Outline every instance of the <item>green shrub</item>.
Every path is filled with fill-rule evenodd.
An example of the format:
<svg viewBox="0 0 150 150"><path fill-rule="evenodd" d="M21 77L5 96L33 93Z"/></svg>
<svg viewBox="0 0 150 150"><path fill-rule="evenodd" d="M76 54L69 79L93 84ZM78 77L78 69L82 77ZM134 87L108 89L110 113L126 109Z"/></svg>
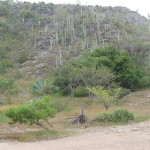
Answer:
<svg viewBox="0 0 150 150"><path fill-rule="evenodd" d="M146 76L142 78L141 78L138 83L137 86L137 88L146 88L150 87L150 76Z"/></svg>
<svg viewBox="0 0 150 150"><path fill-rule="evenodd" d="M0 112L0 123L6 123L8 120L8 118L6 117L4 112Z"/></svg>
<svg viewBox="0 0 150 150"><path fill-rule="evenodd" d="M0 60L7 58L6 57L6 53L5 49L0 47Z"/></svg>
<svg viewBox="0 0 150 150"><path fill-rule="evenodd" d="M51 126L52 125L48 122L49 118L51 118L55 116L57 112L54 108L49 105L49 100L47 99L42 99L42 100L31 102L27 104L21 106L17 108L9 108L6 113L6 116L10 118L12 120L12 124L13 123L27 124L31 125L35 124L40 126L48 130L47 126L43 125L42 121L43 123L44 121L47 125Z"/></svg>
<svg viewBox="0 0 150 150"><path fill-rule="evenodd" d="M127 122L134 119L134 114L133 113L128 111L129 110L123 109L118 109L116 110L112 113L110 114L109 119L110 121L118 123L119 122Z"/></svg>
<svg viewBox="0 0 150 150"><path fill-rule="evenodd" d="M8 68L13 66L13 64L11 60L6 58L7 59L4 59L0 62L4 65L3 66Z"/></svg>
<svg viewBox="0 0 150 150"><path fill-rule="evenodd" d="M109 118L110 114L108 113L104 113L100 115L95 118L95 121L100 122L109 122Z"/></svg>
<svg viewBox="0 0 150 150"><path fill-rule="evenodd" d="M22 52L19 57L18 60L19 63L23 63L27 61L28 59L28 57L26 52Z"/></svg>
<svg viewBox="0 0 150 150"><path fill-rule="evenodd" d="M0 73L6 73L6 69L0 61Z"/></svg>
<svg viewBox="0 0 150 150"><path fill-rule="evenodd" d="M15 85L13 80L11 79L6 79L0 76L0 94L7 95L12 95L17 93L17 89Z"/></svg>
<svg viewBox="0 0 150 150"><path fill-rule="evenodd" d="M0 73L2 73L6 72L7 69L13 67L13 65L12 61L11 61L8 59L3 59L0 63Z"/></svg>
<svg viewBox="0 0 150 150"><path fill-rule="evenodd" d="M35 16L35 14L30 10L29 10L24 9L20 10L21 15L24 16L25 19L28 19L36 17Z"/></svg>
<svg viewBox="0 0 150 150"><path fill-rule="evenodd" d="M74 96L77 97L87 97L88 95L88 91L86 87L82 86L78 86L75 90Z"/></svg>
<svg viewBox="0 0 150 150"><path fill-rule="evenodd" d="M113 112L111 113L105 113L95 118L95 121L102 122L107 122L122 123L126 123L134 119L134 115L133 113L128 111L129 110L123 109L118 109Z"/></svg>
<svg viewBox="0 0 150 150"><path fill-rule="evenodd" d="M63 96L69 95L71 92L69 88L67 87L63 89L60 89L60 94Z"/></svg>

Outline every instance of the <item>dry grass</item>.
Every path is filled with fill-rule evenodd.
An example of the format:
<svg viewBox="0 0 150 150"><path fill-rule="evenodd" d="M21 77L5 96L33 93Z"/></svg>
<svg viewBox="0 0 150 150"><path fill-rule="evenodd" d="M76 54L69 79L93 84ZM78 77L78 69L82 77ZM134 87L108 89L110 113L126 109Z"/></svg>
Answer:
<svg viewBox="0 0 150 150"><path fill-rule="evenodd" d="M12 105L5 105L0 107L0 112L6 112L8 108L9 110L10 106L12 108L17 108L19 106L15 104L10 104Z"/></svg>
<svg viewBox="0 0 150 150"><path fill-rule="evenodd" d="M135 92L127 96L123 99L126 102L123 105L124 108L128 109L133 112L137 114L138 115L149 115L150 113L150 98L146 96L149 94L150 94L150 90L143 90L145 91L141 91Z"/></svg>

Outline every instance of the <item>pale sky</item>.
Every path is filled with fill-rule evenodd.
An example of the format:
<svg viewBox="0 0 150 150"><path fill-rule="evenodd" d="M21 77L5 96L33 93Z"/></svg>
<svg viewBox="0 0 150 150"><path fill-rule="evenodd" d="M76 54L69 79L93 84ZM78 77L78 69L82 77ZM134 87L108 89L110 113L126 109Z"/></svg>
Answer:
<svg viewBox="0 0 150 150"><path fill-rule="evenodd" d="M89 5L94 5L98 4L96 5L107 6L123 6L128 8L134 11L135 11L139 10L137 11L142 15L146 17L148 17L148 12L150 15L150 0L20 0L23 1L35 2L44 1L46 3L62 4L66 4L71 3L69 4L74 4L78 2L80 2L80 4Z"/></svg>

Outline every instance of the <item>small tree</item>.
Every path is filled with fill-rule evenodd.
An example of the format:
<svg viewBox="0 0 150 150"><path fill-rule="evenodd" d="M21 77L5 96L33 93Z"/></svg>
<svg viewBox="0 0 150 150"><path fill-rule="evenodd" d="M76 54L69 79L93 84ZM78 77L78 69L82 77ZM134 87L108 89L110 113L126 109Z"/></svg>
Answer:
<svg viewBox="0 0 150 150"><path fill-rule="evenodd" d="M90 86L94 87L99 86L103 86L111 84L115 79L115 76L111 70L103 66L102 67L98 69L94 67L89 68L85 67L80 70L81 74L81 78L85 86L88 86L86 87Z"/></svg>
<svg viewBox="0 0 150 150"><path fill-rule="evenodd" d="M114 99L119 97L119 95L121 88L117 88L112 90L110 89L104 89L104 87L102 86L99 86L95 87L88 87L88 90L92 93L98 97L104 106L107 112L108 108L109 110L110 105Z"/></svg>
<svg viewBox="0 0 150 150"><path fill-rule="evenodd" d="M81 69L80 74L81 72L81 78L83 82L86 87L90 86L92 87L101 86L105 86L110 84L115 80L115 76L111 71L111 70L103 66L101 68L97 69L94 67L89 68L85 67ZM89 96L92 101L93 99L93 93L89 91Z"/></svg>
<svg viewBox="0 0 150 150"><path fill-rule="evenodd" d="M74 92L75 88L79 85L80 78L79 69L77 68L73 68L70 70L71 71L67 73L69 74L65 75L68 77L69 87L71 91L71 96L74 97Z"/></svg>
<svg viewBox="0 0 150 150"><path fill-rule="evenodd" d="M48 126L52 127L52 126L48 121L48 119L54 117L56 114L57 113L55 109L49 105L49 102L47 100L43 99L43 100L32 102L29 103L25 105L23 105L17 108L11 108L7 110L6 115L8 117L11 119L12 119L12 123L28 124L31 125L35 124L47 130L50 130L42 123L45 122Z"/></svg>

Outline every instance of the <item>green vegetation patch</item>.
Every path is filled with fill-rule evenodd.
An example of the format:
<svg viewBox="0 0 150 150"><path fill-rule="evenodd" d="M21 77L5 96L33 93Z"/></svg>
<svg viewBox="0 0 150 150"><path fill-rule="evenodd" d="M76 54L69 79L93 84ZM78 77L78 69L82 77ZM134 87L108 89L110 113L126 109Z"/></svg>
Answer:
<svg viewBox="0 0 150 150"><path fill-rule="evenodd" d="M136 118L132 121L135 122L140 122L145 121L149 119L150 119L150 115L143 115L139 116L135 117Z"/></svg>
<svg viewBox="0 0 150 150"><path fill-rule="evenodd" d="M133 113L128 111L129 110L123 109L118 109L113 112L111 113L104 113L101 115L97 117L96 117L95 121L100 122L107 122L122 123L126 123L134 119L134 115Z"/></svg>
<svg viewBox="0 0 150 150"><path fill-rule="evenodd" d="M41 100L32 102L19 106L21 107L15 108L9 108L6 113L6 116L10 118L12 121L12 123L28 124L31 125L35 124L39 126L45 128L43 129L49 130L49 128L44 125L43 124L44 121L49 127L52 127L52 125L48 122L49 118L56 117L54 116L58 113L57 112L54 108L49 105L49 99L43 99Z"/></svg>
<svg viewBox="0 0 150 150"><path fill-rule="evenodd" d="M75 90L74 96L77 97L87 97L89 94L87 88L84 86L78 86Z"/></svg>
<svg viewBox="0 0 150 150"><path fill-rule="evenodd" d="M14 140L16 141L27 142L41 140L47 140L60 138L74 134L76 133L72 131L62 131L50 130L48 131L42 130L38 131L29 132L19 133L11 133L3 135L3 140ZM0 138L1 140L1 135Z"/></svg>
<svg viewBox="0 0 150 150"><path fill-rule="evenodd" d="M5 113L4 112L0 112L0 123L6 123L10 120L5 116Z"/></svg>

